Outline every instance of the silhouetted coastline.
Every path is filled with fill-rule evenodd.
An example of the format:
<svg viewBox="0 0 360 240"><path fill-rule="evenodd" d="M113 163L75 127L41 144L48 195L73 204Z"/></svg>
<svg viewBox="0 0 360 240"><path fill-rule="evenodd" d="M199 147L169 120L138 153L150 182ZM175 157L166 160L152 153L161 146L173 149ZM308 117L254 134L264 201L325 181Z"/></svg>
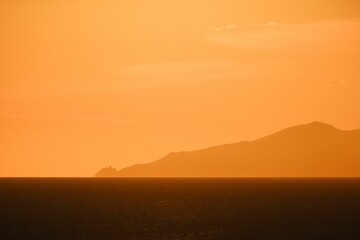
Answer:
<svg viewBox="0 0 360 240"><path fill-rule="evenodd" d="M319 122L312 123L291 127L276 133L251 142L242 142L212 147L206 149L186 152L171 153L159 160L144 164L139 164L124 168L117 171L113 168L103 168L94 176L99 177L360 177L360 130L344 131L327 124Z"/></svg>

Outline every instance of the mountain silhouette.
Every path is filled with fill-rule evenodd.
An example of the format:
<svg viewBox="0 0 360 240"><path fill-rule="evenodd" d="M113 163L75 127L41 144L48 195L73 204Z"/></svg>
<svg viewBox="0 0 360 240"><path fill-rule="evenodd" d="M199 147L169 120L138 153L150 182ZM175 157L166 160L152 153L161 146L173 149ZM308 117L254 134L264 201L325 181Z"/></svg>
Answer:
<svg viewBox="0 0 360 240"><path fill-rule="evenodd" d="M276 133L251 142L242 142L212 147L205 149L185 152L171 153L161 159L145 164L139 164L124 168L116 172L103 169L96 174L97 177L360 177L360 130L343 131L327 124L318 122L313 123L291 127Z"/></svg>

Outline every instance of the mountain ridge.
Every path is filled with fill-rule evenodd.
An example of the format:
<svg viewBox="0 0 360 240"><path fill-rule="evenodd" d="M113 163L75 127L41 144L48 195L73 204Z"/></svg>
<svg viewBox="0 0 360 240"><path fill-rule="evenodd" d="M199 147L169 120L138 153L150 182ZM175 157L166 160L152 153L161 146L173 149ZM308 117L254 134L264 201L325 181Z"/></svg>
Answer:
<svg viewBox="0 0 360 240"><path fill-rule="evenodd" d="M100 177L335 177L360 176L360 129L354 130L340 130L331 125L320 122L312 122L312 123L294 126L287 128L270 135L251 141L245 141L215 146L203 149L171 153L160 159L149 163L137 164L115 171L109 171L108 175L104 174L106 168L99 171L95 176Z"/></svg>

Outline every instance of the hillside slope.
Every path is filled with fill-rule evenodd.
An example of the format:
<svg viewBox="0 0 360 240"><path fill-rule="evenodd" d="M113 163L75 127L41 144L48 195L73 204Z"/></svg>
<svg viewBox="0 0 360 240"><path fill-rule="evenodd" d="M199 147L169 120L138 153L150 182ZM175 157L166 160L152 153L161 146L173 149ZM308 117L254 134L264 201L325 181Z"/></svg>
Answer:
<svg viewBox="0 0 360 240"><path fill-rule="evenodd" d="M205 149L187 152L171 153L163 158L146 164L138 164L119 170L116 174L108 177L153 177L349 177L360 176L360 130L345 131L337 129L330 125L318 122L292 127L252 142L242 142L213 147Z"/></svg>

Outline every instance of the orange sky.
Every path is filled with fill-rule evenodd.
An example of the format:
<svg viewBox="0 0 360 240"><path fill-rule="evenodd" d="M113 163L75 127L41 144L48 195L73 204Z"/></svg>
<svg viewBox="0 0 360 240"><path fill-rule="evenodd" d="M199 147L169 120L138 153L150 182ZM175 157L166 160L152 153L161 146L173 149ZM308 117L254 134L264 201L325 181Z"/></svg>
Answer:
<svg viewBox="0 0 360 240"><path fill-rule="evenodd" d="M2 0L0 7L0 176L92 176L99 169L110 164L118 168L158 159L169 152L202 148L214 145L254 139L292 125L322 120L343 129L360 128L360 0L304 0L272 1L210 0L100 1L56 1L34 0L22 1Z"/></svg>

